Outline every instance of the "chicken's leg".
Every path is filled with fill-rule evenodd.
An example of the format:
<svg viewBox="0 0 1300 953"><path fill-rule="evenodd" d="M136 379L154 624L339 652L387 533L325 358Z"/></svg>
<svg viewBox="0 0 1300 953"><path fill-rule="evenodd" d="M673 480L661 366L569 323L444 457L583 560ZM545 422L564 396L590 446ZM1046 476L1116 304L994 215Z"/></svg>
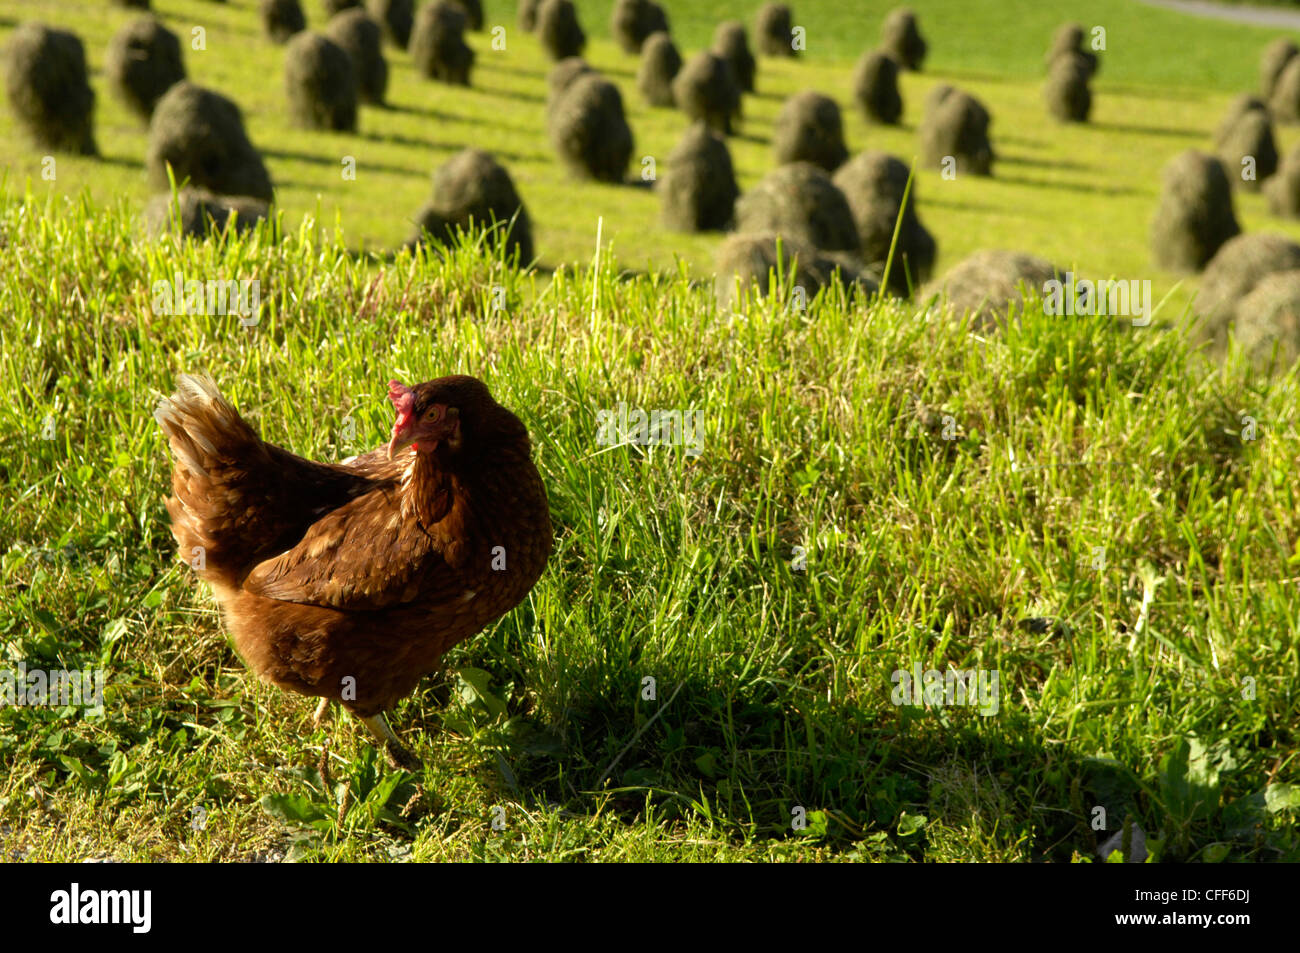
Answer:
<svg viewBox="0 0 1300 953"><path fill-rule="evenodd" d="M329 710L330 700L328 697L322 697L313 717L313 722L315 729L319 730Z"/></svg>
<svg viewBox="0 0 1300 953"><path fill-rule="evenodd" d="M393 767L414 771L419 770L422 766L420 759L404 746L388 724L385 715L381 712L371 717L358 716L378 741L382 744L388 760Z"/></svg>

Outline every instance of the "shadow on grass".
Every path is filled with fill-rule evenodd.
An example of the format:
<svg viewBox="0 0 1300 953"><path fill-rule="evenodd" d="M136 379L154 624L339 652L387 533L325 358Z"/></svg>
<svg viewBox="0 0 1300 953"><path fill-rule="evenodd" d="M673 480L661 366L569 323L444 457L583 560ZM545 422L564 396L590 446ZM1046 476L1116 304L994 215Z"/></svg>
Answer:
<svg viewBox="0 0 1300 953"><path fill-rule="evenodd" d="M1205 138L1207 130L1200 130L1162 127L1129 123L1108 123L1094 122L1088 124L1099 130L1133 134L1199 140Z"/></svg>
<svg viewBox="0 0 1300 953"><path fill-rule="evenodd" d="M994 175L997 181L1009 184L1048 190L1062 190L1081 194L1096 195L1137 195L1144 194L1139 190L1129 187L1101 186L1083 183L1058 181L1047 181L1016 176Z"/></svg>
<svg viewBox="0 0 1300 953"><path fill-rule="evenodd" d="M342 169L341 162L334 157L280 149L263 149L263 154L273 159L288 161L297 161L313 165ZM367 159L358 163L361 167L375 171L406 175L425 176L425 171L392 164L376 162ZM390 141L390 137L372 134L362 134L360 138L372 141Z"/></svg>

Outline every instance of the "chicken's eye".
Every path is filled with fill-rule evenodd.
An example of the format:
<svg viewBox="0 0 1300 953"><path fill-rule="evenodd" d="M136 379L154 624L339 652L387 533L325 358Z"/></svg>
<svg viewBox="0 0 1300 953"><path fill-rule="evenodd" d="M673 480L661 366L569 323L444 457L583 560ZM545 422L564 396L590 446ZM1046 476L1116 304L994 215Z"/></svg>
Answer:
<svg viewBox="0 0 1300 953"><path fill-rule="evenodd" d="M440 413L439 407L435 405L428 410L425 415L426 421L435 422L438 420Z"/></svg>

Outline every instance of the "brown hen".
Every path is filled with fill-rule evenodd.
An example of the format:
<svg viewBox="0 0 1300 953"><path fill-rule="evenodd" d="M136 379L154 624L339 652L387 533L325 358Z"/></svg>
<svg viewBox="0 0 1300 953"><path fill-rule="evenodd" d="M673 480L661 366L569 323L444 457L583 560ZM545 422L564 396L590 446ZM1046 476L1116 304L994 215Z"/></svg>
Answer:
<svg viewBox="0 0 1300 953"><path fill-rule="evenodd" d="M340 465L308 461L261 439L206 377L182 375L175 395L161 401L155 416L168 439L175 461L168 509L181 553L212 588L241 657L254 672L282 688L322 698L317 722L332 698L363 720L396 764L419 764L394 735L383 715L438 666L445 652L519 604L541 575L553 544L545 487L531 459L529 435L518 417L495 402L482 381L466 376L445 377L409 388L391 381L388 393L397 413L389 445Z"/></svg>

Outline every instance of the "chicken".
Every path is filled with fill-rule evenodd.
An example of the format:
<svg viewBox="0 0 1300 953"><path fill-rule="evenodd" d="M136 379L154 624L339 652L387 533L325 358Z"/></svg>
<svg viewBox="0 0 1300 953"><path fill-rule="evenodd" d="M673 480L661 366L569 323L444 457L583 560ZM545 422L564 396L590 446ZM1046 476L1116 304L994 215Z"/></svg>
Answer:
<svg viewBox="0 0 1300 953"><path fill-rule="evenodd" d="M206 377L181 375L175 395L161 401L155 414L173 453L172 497L166 503L181 554L211 587L240 656L251 670L279 687L322 699L317 724L332 699L362 720L396 765L419 765L390 728L383 713L413 691L421 678L438 668L443 654L519 604L542 574L553 545L546 489L531 459L528 431L515 415L495 402L484 384L471 376L448 376L411 387L390 381L388 397L397 412L389 445L340 465L308 461L261 439Z"/></svg>

